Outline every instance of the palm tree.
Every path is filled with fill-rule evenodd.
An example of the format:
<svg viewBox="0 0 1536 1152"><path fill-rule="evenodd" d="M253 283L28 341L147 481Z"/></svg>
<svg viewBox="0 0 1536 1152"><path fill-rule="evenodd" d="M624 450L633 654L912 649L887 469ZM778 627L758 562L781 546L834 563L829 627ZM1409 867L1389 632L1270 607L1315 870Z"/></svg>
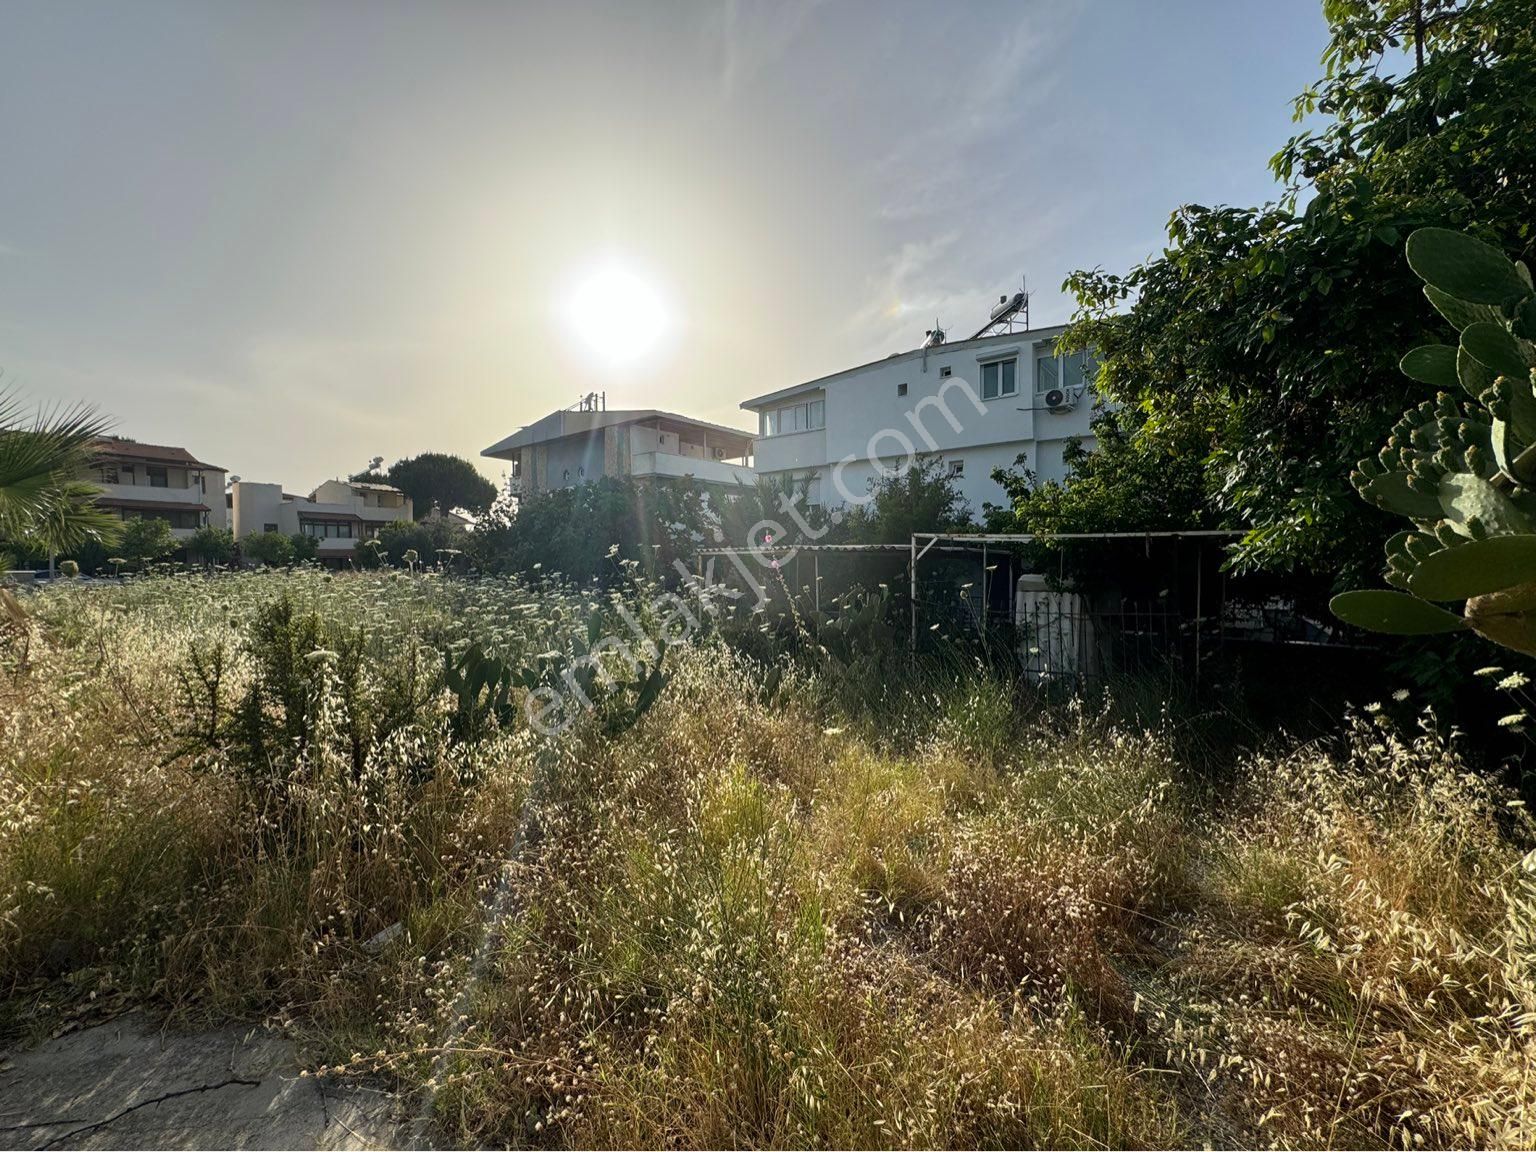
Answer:
<svg viewBox="0 0 1536 1152"><path fill-rule="evenodd" d="M14 397L0 392L0 551L43 553L52 556L77 549L88 541L114 542L122 524L93 500L99 489L80 479L92 460L94 444L107 427L91 408L80 406L62 410L41 409L28 415Z"/></svg>

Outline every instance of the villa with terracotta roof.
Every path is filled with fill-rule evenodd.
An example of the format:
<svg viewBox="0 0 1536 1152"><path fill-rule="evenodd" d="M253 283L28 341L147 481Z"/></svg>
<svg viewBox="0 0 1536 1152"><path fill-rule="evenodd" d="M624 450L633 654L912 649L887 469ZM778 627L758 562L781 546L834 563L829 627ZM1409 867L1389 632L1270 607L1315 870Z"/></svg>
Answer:
<svg viewBox="0 0 1536 1152"><path fill-rule="evenodd" d="M124 437L108 436L97 441L92 464L83 478L102 489L96 503L123 519L157 519L166 522L176 538L185 539L202 526L227 527L224 468L203 462L184 448L144 443Z"/></svg>

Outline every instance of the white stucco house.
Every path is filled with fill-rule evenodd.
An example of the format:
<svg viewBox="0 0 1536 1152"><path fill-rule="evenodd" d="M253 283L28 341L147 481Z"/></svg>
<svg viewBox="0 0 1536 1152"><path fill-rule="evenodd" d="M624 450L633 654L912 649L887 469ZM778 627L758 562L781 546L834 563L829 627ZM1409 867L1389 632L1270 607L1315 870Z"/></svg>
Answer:
<svg viewBox="0 0 1536 1152"><path fill-rule="evenodd" d="M984 503L1003 504L1003 490L990 476L994 468L1011 466L1021 453L1042 481L1064 478L1063 449L1075 437L1091 448L1090 420L1096 397L1090 386L1094 367L1087 354L1060 354L1053 343L1064 328L1056 326L935 343L748 399L741 404L760 421L754 457L758 474L805 486L809 503L831 507L861 498L879 472L898 469L918 458L939 457L979 519Z"/></svg>
<svg viewBox="0 0 1536 1152"><path fill-rule="evenodd" d="M123 520L154 519L166 522L175 538L185 540L202 526L226 527L225 469L202 462L184 448L145 443L119 436L99 437L92 447L92 463L83 479L101 489L95 503Z"/></svg>
<svg viewBox="0 0 1536 1152"><path fill-rule="evenodd" d="M377 483L336 479L324 482L306 497L284 492L279 484L237 480L231 485L229 503L237 542L260 532L279 532L287 536L302 534L317 539L319 559L343 562L351 558L358 544L374 538L386 523L413 520L412 500L396 487Z"/></svg>
<svg viewBox="0 0 1536 1152"><path fill-rule="evenodd" d="M590 396L575 408L554 412L483 450L482 455L510 462L509 491L518 497L594 481L602 476L690 478L729 490L750 487L757 481L752 465L754 437L748 432L660 410L605 410Z"/></svg>

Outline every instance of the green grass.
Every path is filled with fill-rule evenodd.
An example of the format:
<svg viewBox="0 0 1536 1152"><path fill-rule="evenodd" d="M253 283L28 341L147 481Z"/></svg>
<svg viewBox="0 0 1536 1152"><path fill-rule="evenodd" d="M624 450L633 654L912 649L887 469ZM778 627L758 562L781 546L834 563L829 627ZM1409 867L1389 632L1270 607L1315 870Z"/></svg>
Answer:
<svg viewBox="0 0 1536 1152"><path fill-rule="evenodd" d="M35 597L27 666L8 656L0 714L0 1027L19 1038L142 1002L191 1027L229 1019L276 1021L300 1038L315 1065L380 1078L430 1104L438 1139L464 1145L681 1146L1529 1146L1536 1138L1536 860L1528 818L1437 739L1357 718L1324 745L1260 744L1215 786L1179 731L1141 708L1034 707L1026 687L961 660L913 666L894 648L854 669L810 648L794 661L714 635L669 655L672 678L655 707L617 735L610 717L541 739L518 726L471 741L452 736L449 696L429 694L376 730L349 722L395 700L404 662L475 639L515 661L563 644L608 595L518 584L293 573L56 589ZM194 646L227 645L231 699L259 673L247 639L260 608L282 595L334 625L362 630L365 661L350 691L304 661L310 742L301 755L277 750L269 777L225 746L188 746L179 677ZM878 674L878 691L836 681Z"/></svg>

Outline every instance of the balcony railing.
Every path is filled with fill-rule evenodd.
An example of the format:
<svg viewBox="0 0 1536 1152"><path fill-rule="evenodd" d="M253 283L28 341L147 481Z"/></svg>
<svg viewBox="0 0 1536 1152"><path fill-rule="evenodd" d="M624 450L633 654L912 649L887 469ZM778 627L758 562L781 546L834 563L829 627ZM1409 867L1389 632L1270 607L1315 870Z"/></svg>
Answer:
<svg viewBox="0 0 1536 1152"><path fill-rule="evenodd" d="M756 483L756 472L746 465L658 451L634 454L631 459L631 474L635 476L657 476L678 477L691 476L699 480L746 487Z"/></svg>

